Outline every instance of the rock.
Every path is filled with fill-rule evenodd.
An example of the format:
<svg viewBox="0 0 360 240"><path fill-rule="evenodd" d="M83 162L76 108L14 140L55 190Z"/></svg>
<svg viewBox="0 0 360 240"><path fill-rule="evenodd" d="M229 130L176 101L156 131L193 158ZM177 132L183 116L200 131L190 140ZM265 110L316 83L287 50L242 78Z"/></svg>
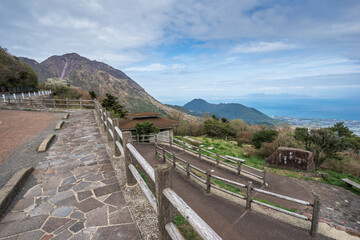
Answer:
<svg viewBox="0 0 360 240"><path fill-rule="evenodd" d="M315 170L315 165L312 152L300 149L283 147L280 147L266 159L266 163L268 166L283 167L291 169L297 169L302 170L311 171Z"/></svg>
<svg viewBox="0 0 360 240"><path fill-rule="evenodd" d="M318 177L325 178L329 177L329 174L324 172L318 171L317 174Z"/></svg>

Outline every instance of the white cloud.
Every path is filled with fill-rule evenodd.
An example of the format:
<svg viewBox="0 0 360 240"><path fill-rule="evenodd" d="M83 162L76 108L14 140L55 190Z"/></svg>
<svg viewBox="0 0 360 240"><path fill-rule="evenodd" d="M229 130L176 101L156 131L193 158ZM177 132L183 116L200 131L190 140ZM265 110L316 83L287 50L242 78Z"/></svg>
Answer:
<svg viewBox="0 0 360 240"><path fill-rule="evenodd" d="M259 53L277 51L298 48L298 46L294 44L288 44L281 42L255 42L257 43L251 42L253 43L243 44L239 44L232 49L231 52L234 53Z"/></svg>
<svg viewBox="0 0 360 240"><path fill-rule="evenodd" d="M167 66L164 65L159 63L153 63L155 64L151 64L146 66L138 67L134 67L126 68L125 71L141 71L145 72L154 71L161 71L167 69Z"/></svg>

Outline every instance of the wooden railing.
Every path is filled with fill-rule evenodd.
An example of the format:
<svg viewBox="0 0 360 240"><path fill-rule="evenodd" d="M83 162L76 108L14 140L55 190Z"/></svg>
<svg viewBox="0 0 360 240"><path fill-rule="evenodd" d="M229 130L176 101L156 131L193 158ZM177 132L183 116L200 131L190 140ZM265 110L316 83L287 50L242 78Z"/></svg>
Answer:
<svg viewBox="0 0 360 240"><path fill-rule="evenodd" d="M266 183L266 170L261 170L251 166L244 164L245 160L243 159L227 156L220 155L219 153L214 153L205 149L190 144L184 141L174 138L173 140L173 144L181 148L185 151L189 151L198 155L199 159L203 158L202 157L212 161L218 165L222 165L232 169L236 171L240 176L242 172L261 180L264 186ZM201 153L205 152L211 155L217 157L215 158ZM226 163L226 161L236 164L236 166L232 165L233 164ZM250 168L253 171L249 171Z"/></svg>
<svg viewBox="0 0 360 240"><path fill-rule="evenodd" d="M67 108L65 109L74 108L78 108L82 109L85 108L94 108L94 100L86 100L80 99L76 100L70 99L65 99L43 98L35 98L30 97L26 98L10 98L3 100L5 101L0 101L0 104L10 106L15 106L13 105L32 108Z"/></svg>
<svg viewBox="0 0 360 240"><path fill-rule="evenodd" d="M173 165L173 169L177 168L185 172L188 179L190 179L190 175L202 183L205 184L207 193L210 193L212 188L216 189L225 193L236 197L241 199L246 200L246 208L251 210L251 204L253 203L278 211L304 220L311 221L311 229L310 231L311 235L315 235L317 233L317 229L319 220L320 200L316 197L313 204L307 201L302 200L279 194L253 187L253 184L250 180L247 185L240 183L227 179L212 174L213 170L204 170L197 167L182 159L171 152L162 147L155 145L155 154L161 158L165 164L167 160ZM281 199L296 203L302 205L308 206L312 206L313 208L312 218L311 219L306 216L293 212L287 210L282 208L253 199L252 192L256 192ZM226 183L236 187L240 187L246 189L246 194L242 195L235 193L220 187L212 183L211 179L216 179L224 183Z"/></svg>
<svg viewBox="0 0 360 240"><path fill-rule="evenodd" d="M142 191L149 201L150 205L152 206L158 217L158 222L160 239L166 239L169 237L172 239L184 239L174 223L173 215L175 208L182 214L197 233L204 239L221 239L218 234L193 211L172 189L172 167L168 164L155 165L155 170L143 157L132 144L133 137L130 131L123 132L118 128L118 119L112 119L109 112L102 108L99 102L95 99L95 110L101 121L101 123L107 136L108 141L113 144L115 157L123 156L126 172L126 179L127 185L131 186L138 183ZM155 185L156 193L156 198L139 173L135 166L139 164Z"/></svg>

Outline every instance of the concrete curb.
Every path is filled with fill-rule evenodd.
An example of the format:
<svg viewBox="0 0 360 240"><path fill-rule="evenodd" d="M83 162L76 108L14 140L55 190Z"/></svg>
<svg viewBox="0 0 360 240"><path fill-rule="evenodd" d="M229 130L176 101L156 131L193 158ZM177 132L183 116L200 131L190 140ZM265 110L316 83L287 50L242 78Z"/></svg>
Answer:
<svg viewBox="0 0 360 240"><path fill-rule="evenodd" d="M56 125L55 130L60 130L64 124L66 122L63 121L61 121Z"/></svg>
<svg viewBox="0 0 360 240"><path fill-rule="evenodd" d="M16 195L18 190L19 190L28 177L32 172L35 169L32 167L27 167L29 168L24 168L15 173L12 177L0 191L0 219L6 210L8 206Z"/></svg>
<svg viewBox="0 0 360 240"><path fill-rule="evenodd" d="M50 134L52 135L48 135L43 141L40 145L38 149L38 152L45 152L48 148L49 146L56 136L57 135Z"/></svg>

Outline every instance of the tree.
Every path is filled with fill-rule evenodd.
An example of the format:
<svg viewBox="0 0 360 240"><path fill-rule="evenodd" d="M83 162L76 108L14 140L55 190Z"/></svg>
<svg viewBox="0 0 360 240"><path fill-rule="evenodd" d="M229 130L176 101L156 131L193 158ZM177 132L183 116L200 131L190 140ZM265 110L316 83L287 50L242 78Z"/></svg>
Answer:
<svg viewBox="0 0 360 240"><path fill-rule="evenodd" d="M269 143L273 141L277 135L277 130L267 129L264 128L259 131L254 133L253 137L252 138L252 144L254 145L256 149L260 149L262 143L266 142Z"/></svg>
<svg viewBox="0 0 360 240"><path fill-rule="evenodd" d="M119 104L118 99L114 96L108 93L106 95L107 98L103 100L102 105L104 107L105 107L107 111L111 111L116 117L123 118L127 115L128 111L125 111L123 106Z"/></svg>
<svg viewBox="0 0 360 240"><path fill-rule="evenodd" d="M314 129L310 130L311 147L310 148L314 155L314 159L316 166L320 166L327 158L330 158L335 156L337 152L344 150L344 146L340 138L330 130L325 128L322 128L318 129Z"/></svg>
<svg viewBox="0 0 360 240"><path fill-rule="evenodd" d="M310 145L311 141L310 134L308 128L298 128L298 127L295 129L294 138L297 140L304 143L305 144L305 148L306 150L310 150Z"/></svg>
<svg viewBox="0 0 360 240"><path fill-rule="evenodd" d="M96 93L92 90L90 91L89 92L89 93L92 99L96 99L97 97Z"/></svg>
<svg viewBox="0 0 360 240"><path fill-rule="evenodd" d="M351 137L351 136L353 133L348 127L344 126L344 122L339 122L335 124L334 125L334 126L329 128L332 132L336 133L340 138L347 137Z"/></svg>
<svg viewBox="0 0 360 240"><path fill-rule="evenodd" d="M155 134L160 132L160 129L158 127L154 126L152 122L147 121L147 122L140 123L136 123L135 130L136 128L136 134L141 135L148 135L154 133L156 133Z"/></svg>

